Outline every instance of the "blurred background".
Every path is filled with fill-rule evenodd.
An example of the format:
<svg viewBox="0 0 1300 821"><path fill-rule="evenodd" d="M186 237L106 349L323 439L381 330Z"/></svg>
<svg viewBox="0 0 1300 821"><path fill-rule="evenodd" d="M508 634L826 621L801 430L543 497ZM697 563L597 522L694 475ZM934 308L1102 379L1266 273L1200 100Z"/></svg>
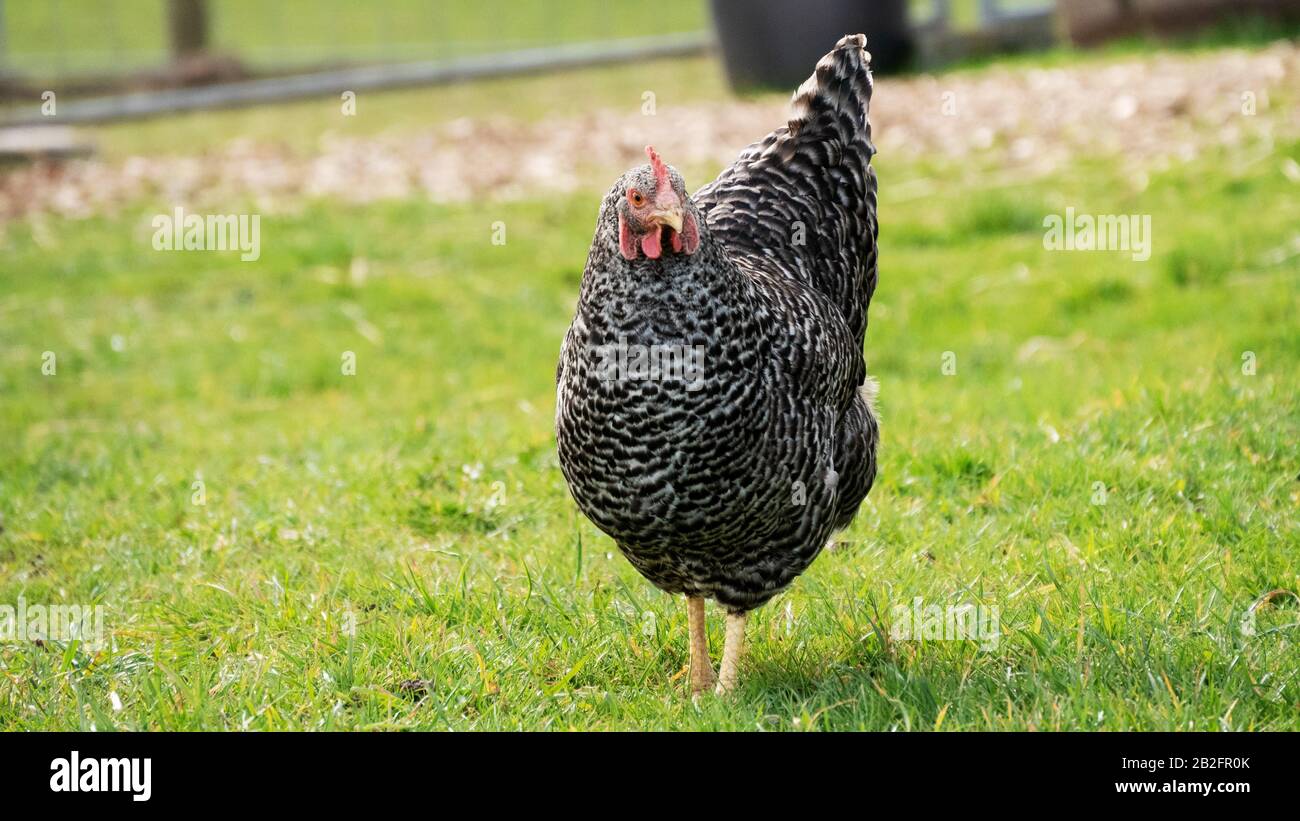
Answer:
<svg viewBox="0 0 1300 821"><path fill-rule="evenodd" d="M498 0L403 0L364 5L341 0L258 2L252 0L5 0L0 3L0 100L14 102L52 86L77 94L183 87L265 77L298 77L299 81L264 86L262 101L323 91L341 75L321 75L321 86L300 78L313 72L363 65L376 70L353 76L379 87L571 66L577 62L630 61L646 56L700 53L720 46L731 83L740 88L788 86L806 75L806 66L844 31L865 31L870 36L877 72L934 67L975 56L1046 48L1056 43L1093 44L1112 39L1148 35L1182 35L1199 30L1297 20L1297 4L1291 0L911 0L662 0L654 5L653 22L637 4L586 0L562 3ZM208 94L188 105L218 105L245 99L232 94ZM150 109L90 108L102 116L141 114ZM186 106L185 98L171 98L173 106Z"/></svg>
<svg viewBox="0 0 1300 821"><path fill-rule="evenodd" d="M554 113L604 111L600 97L565 96L561 79L533 99L518 93L523 86L497 86L489 104L472 92L474 82L572 72L577 84L604 83L619 73L581 71L619 65L642 75L643 114L654 113L660 91L696 101L725 93L743 103L786 92L807 76L809 68L844 31L867 31L876 74L931 82L935 72L997 65L998 59L1039 55L1006 68L1052 65L1091 48L1114 54L1286 40L1296 32L1300 0L740 0L661 0L651 22L634 3L479 0L401 0L364 6L342 0L263 2L239 0L0 0L0 160L11 170L34 172L36 164L73 184L85 167L61 165L67 159L140 157L134 187L146 191L159 172L149 158L234 143L245 158L307 148L328 154L321 138L369 135L466 117L464 129L482 128L483 116L538 113L538 99ZM408 156L368 162L364 180L326 175L311 185L298 173L244 175L239 189L308 190L363 198L375 191L423 190L438 199L513 190L520 177L541 176L548 187L570 188L587 173L608 173L629 154L621 144L553 157L544 149L526 164L494 168L472 180L458 159L437 157L438 147L483 136L468 132L419 146L407 140ZM922 118L924 137L951 144L934 156L962 156L954 144L975 139L995 149L1004 135L1026 155L1036 127L1061 128L1050 117L1014 124L1007 114L1026 104L1080 110L1060 95L1007 97L1004 112L970 128L952 93L940 119ZM696 129L677 162L705 171L723 165L769 113L737 104L688 123ZM0 212L23 213L54 189L30 186L41 174L0 177ZM320 108L292 104L346 96L353 102L338 109L349 120L323 119ZM413 88L464 102L464 108L422 106L428 95L380 94ZM175 115L261 106L251 114L203 119ZM123 193L108 173L95 197L111 199ZM912 119L930 109L910 104L883 113ZM369 95L367 115L357 118L356 94ZM139 129L114 128L114 123L154 119ZM66 189L64 212L74 213L79 201ZM1171 112L1140 107L1133 113L1161 118ZM883 133L908 138L914 122ZM986 87L985 102L1012 89ZM453 179L434 187L446 171ZM1013 86L1029 76L1018 70Z"/></svg>

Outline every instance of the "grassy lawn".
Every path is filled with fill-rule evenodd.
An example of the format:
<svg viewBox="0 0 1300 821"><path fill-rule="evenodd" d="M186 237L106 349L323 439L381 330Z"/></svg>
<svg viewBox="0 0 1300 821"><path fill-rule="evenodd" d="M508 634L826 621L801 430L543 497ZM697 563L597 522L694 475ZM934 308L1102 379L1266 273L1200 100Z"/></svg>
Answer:
<svg viewBox="0 0 1300 821"><path fill-rule="evenodd" d="M1300 605L1284 594L1258 604L1248 633L1242 617L1270 591L1300 589L1300 273L1297 184L1284 172L1300 160L1300 143L1284 142L1242 154L1223 152L1137 180L1085 158L1069 175L991 189L970 173L952 184L937 170L881 162L881 274L867 346L869 368L882 384L882 476L855 523L794 587L752 618L741 689L731 701L685 699L685 605L646 584L570 502L553 452L554 365L592 234L596 191L521 202L447 207L412 200L357 208L323 201L261 220L261 260L244 264L235 253L153 252L150 219L173 203L140 203L112 217L6 225L0 247L0 602L104 604L111 645L0 643L0 729L571 729L1300 729ZM1119 252L1047 252L1041 220L1070 206L1080 213L1152 215L1151 260ZM895 605L977 603L1001 613L997 642L890 640ZM124 148L165 143L167 120L106 132ZM930 197L896 194L923 172L939 183ZM721 649L722 620L711 610L714 657ZM506 244L491 243L495 221L507 224ZM44 352L56 354L57 373L42 374ZM344 352L355 353L356 375L342 374Z"/></svg>
<svg viewBox="0 0 1300 821"><path fill-rule="evenodd" d="M585 0L552 3L539 0L385 0L381 3L359 3L352 0L209 0L211 38L217 51L236 56L257 69L342 61L430 60L579 41L703 30L710 23L705 0L657 0L651 27L645 14L632 4ZM100 71L155 67L167 61L167 13L165 0L54 0L5 4L7 47L5 58L11 68L42 77Z"/></svg>

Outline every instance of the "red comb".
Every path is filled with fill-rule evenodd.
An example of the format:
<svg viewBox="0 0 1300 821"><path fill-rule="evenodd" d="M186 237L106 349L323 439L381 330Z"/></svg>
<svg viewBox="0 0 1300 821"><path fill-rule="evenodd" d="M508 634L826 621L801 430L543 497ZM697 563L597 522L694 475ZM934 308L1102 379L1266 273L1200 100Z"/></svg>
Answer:
<svg viewBox="0 0 1300 821"><path fill-rule="evenodd" d="M645 149L646 153L650 160L657 182L657 187L661 188L666 187L671 188L671 184L667 167L653 147L648 145Z"/></svg>

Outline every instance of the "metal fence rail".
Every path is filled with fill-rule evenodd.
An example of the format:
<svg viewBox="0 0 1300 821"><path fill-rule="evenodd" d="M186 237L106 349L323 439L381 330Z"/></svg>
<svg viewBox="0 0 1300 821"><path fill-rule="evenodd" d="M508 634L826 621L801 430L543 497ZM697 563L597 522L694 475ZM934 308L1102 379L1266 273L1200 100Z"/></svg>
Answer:
<svg viewBox="0 0 1300 821"><path fill-rule="evenodd" d="M62 103L58 109L58 122L72 124L148 117L184 111L225 108L328 95L338 95L346 91L385 89L566 69L646 59L688 56L704 53L712 47L712 37L703 33L566 45L453 60L352 68L293 76L193 88L150 91ZM0 127L35 125L45 122L36 102L29 111L0 121Z"/></svg>

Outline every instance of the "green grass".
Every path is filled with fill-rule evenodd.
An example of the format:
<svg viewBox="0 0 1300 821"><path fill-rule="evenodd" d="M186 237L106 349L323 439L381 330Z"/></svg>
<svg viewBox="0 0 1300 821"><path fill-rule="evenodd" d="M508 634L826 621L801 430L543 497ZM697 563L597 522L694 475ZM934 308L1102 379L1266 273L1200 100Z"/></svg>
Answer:
<svg viewBox="0 0 1300 821"><path fill-rule="evenodd" d="M111 648L57 642L0 644L0 729L569 728L918 729L1300 729L1300 606L1282 594L1259 606L1254 636L1239 630L1244 612L1271 590L1300 590L1300 287L1295 186L1280 170L1300 144L1285 142L1249 164L1226 152L1157 174L1140 190L1108 164L1083 160L1068 176L988 191L977 173L943 183L938 196L894 202L889 193L921 170L881 161L881 272L866 353L882 389L881 479L856 522L794 587L752 618L741 689L730 701L684 699L685 606L646 584L570 502L553 453L554 364L590 240L596 191L523 203L442 207L414 200L363 207L309 202L300 213L263 217L261 260L242 264L234 253L153 252L149 219L171 203L141 203L108 218L7 225L0 244L0 602L104 604ZM1069 207L1080 213L1151 213L1154 254L1143 264L1120 252L1045 252L1040 217ZM894 605L978 603L1000 609L1001 639L991 651L965 641L888 641ZM356 376L340 373L343 352L356 352ZM57 374L41 375L43 352L57 354ZM490 243L496 220L509 227L505 246ZM955 355L956 374L941 372L945 351ZM722 624L711 607L715 657Z"/></svg>
<svg viewBox="0 0 1300 821"><path fill-rule="evenodd" d="M235 56L256 69L350 61L430 60L571 42L701 30L708 26L707 4L702 0L658 0L652 20L633 4L586 0L553 3L536 0L386 0L380 3L360 3L350 0L209 0L212 50ZM52 0L5 4L6 60L11 69L37 78L155 67L168 60L166 3L162 0Z"/></svg>

